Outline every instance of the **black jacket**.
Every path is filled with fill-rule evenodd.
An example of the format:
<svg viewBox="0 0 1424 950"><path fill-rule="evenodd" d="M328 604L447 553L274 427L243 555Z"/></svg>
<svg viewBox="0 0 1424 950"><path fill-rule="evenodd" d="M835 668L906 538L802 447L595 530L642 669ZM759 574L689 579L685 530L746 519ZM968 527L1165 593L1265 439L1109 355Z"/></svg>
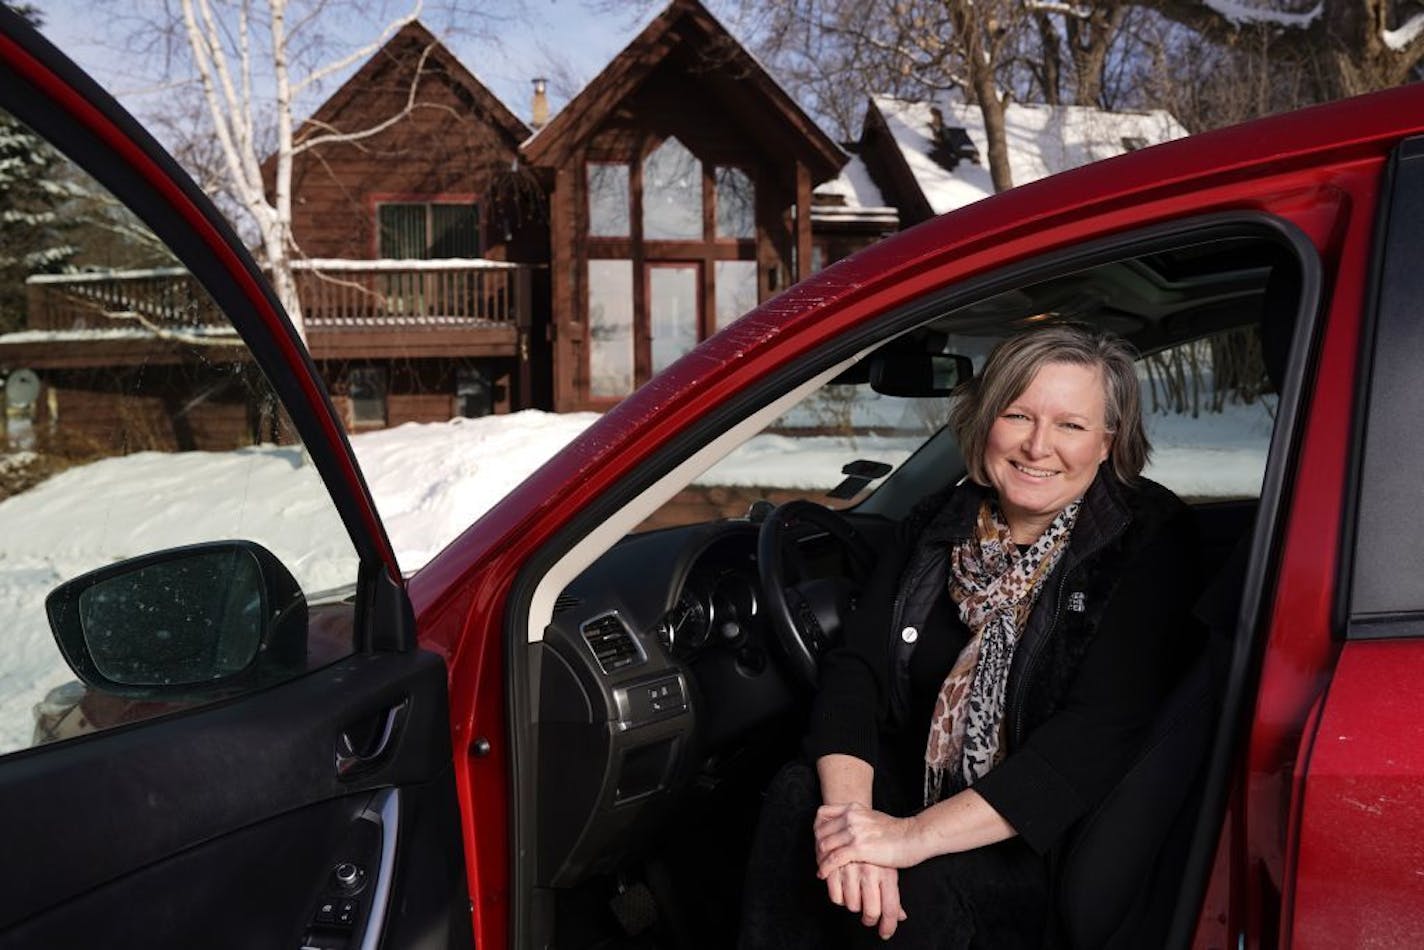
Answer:
<svg viewBox="0 0 1424 950"><path fill-rule="evenodd" d="M1201 642L1190 612L1197 590L1197 546L1189 509L1167 489L1143 478L1126 486L1103 471L1085 494L1067 551L1046 581L1017 647L1010 672L1006 712L1007 756L973 786L1040 854L1052 848L1074 821L1101 800L1127 767L1154 712ZM901 527L894 545L883 556L847 624L847 642L826 657L807 745L811 756L846 753L876 765L880 735L905 728L909 662L920 638L901 636L906 627L921 632L934 602L946 588L949 545L972 534L976 512L990 489L967 482L924 502Z"/></svg>

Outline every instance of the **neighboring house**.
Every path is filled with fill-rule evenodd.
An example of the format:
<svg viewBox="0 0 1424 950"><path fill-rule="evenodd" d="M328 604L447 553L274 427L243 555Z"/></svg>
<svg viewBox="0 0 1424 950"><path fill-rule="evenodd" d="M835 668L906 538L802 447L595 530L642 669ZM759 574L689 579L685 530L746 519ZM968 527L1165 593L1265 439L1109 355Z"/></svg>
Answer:
<svg viewBox="0 0 1424 950"><path fill-rule="evenodd" d="M979 112L964 104L872 99L859 142L838 144L823 131L697 0L674 0L551 120L538 82L529 125L493 96L434 36L416 22L402 29L315 112L298 137L382 127L356 143L329 142L300 155L294 167L294 239L306 257L297 274L310 350L351 430L534 407L563 411L607 408L732 319L816 270L898 230L991 193ZM29 287L29 332L0 338L0 369L30 367L46 382L35 423L59 415L124 451L140 444L124 419L150 413L124 396L123 376L153 365L147 380L184 408L185 431L166 435L150 424L142 436L156 447L209 448L274 437L274 424L230 373L211 378L203 352L223 330L198 302L174 306L174 286L194 297L186 279L155 271L38 278ZM1012 104L1007 111L1015 183L1185 133L1166 113L1115 114L1089 109Z"/></svg>
<svg viewBox="0 0 1424 950"><path fill-rule="evenodd" d="M812 273L900 229L903 222L898 208L887 201L862 157L853 151L838 177L818 186L812 193ZM854 151L857 146L852 143L842 146Z"/></svg>
<svg viewBox="0 0 1424 950"><path fill-rule="evenodd" d="M860 142L855 146L888 200L900 213L904 227L993 195L994 190L987 162L987 139L980 107L946 98L933 102L911 101L876 95L869 103ZM1188 135L1187 131L1168 111L1110 112L1096 108L1010 102L1005 109L1006 141L1013 184L1019 186L1074 167Z"/></svg>
<svg viewBox="0 0 1424 950"><path fill-rule="evenodd" d="M547 311L547 226L542 185L519 165L518 146L531 132L420 24L409 25L392 38L303 124L296 137L358 132L400 119L354 143L331 142L300 155L294 167L293 233L305 256L296 274L310 352L350 430L484 414L532 404L533 313ZM181 267L36 277L28 283L28 331L0 338L0 369L27 367L40 375L45 393L33 406L35 432L63 426L65 450L102 453L148 448L211 449L287 437L271 406L253 405L247 370L224 363L236 340L225 318Z"/></svg>
<svg viewBox="0 0 1424 950"><path fill-rule="evenodd" d="M520 166L518 149L532 132L421 24L405 26L316 110L295 138L382 130L349 142L333 141L296 156L293 169L293 237L307 260L298 278L310 349L350 427L359 428L478 415L530 404L533 320L548 305L530 268L547 263L547 234L541 185Z"/></svg>
<svg viewBox="0 0 1424 950"><path fill-rule="evenodd" d="M813 244L812 188L835 177L848 157L696 0L675 0L550 122L522 145L521 156L550 181L554 409L606 408L734 318L809 273Z"/></svg>

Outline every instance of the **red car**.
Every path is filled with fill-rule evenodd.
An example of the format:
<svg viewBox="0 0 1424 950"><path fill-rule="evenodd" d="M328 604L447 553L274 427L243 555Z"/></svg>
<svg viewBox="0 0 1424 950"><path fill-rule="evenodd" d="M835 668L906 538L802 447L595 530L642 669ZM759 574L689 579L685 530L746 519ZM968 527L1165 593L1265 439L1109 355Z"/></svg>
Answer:
<svg viewBox="0 0 1424 950"><path fill-rule="evenodd" d="M1198 441L1189 496L1200 516L1209 644L1124 783L1076 831L1061 857L1059 912L1075 946L1415 946L1424 924L1424 496L1424 424L1414 419L1424 392L1424 274L1411 236L1424 218L1424 92L1412 86L1183 140L1015 189L892 238L791 288L704 344L619 405L413 575L404 579L330 399L256 265L204 195L115 101L11 13L0 9L0 108L66 156L147 225L232 321L226 344L184 338L242 386L270 386L312 462L227 475L232 509L261 509L264 479L309 478L327 508L302 543L350 545L314 572L265 537L215 536L138 551L89 573L40 571L49 627L92 702L43 712L66 738L0 756L0 947L464 947L727 946L735 932L742 864L762 782L795 749L818 656L832 638L866 551L924 496L963 473L956 445L935 421L947 389L999 337L1040 319L1095 320L1128 336L1146 355L1146 386L1186 360L1261 347L1278 389L1248 477L1231 474L1232 445ZM744 517L638 530L723 455L826 399L859 420L864 455L830 478L850 506L758 505ZM28 660L19 646L0 653L0 695ZM209 513L172 509L169 519L194 524Z"/></svg>

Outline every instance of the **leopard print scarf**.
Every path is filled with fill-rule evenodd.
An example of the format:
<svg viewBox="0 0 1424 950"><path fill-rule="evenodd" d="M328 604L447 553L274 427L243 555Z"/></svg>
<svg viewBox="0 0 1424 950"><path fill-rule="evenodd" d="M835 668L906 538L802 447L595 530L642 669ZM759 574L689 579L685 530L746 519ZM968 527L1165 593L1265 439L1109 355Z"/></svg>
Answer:
<svg viewBox="0 0 1424 950"><path fill-rule="evenodd" d="M980 507L974 537L957 542L950 550L949 592L971 634L943 683L934 708L925 756L924 803L926 807L973 784L999 762L1004 752L1001 740L1010 668L1020 634L1045 580L1065 550L1080 506L1076 500L1061 511L1046 530L1027 550L1020 552L996 503L986 499Z"/></svg>

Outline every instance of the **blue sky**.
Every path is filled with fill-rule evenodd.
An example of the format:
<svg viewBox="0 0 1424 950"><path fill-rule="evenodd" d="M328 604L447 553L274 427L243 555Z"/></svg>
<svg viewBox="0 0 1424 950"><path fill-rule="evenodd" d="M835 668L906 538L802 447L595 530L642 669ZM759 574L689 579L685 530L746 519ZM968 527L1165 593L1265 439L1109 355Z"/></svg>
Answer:
<svg viewBox="0 0 1424 950"><path fill-rule="evenodd" d="M479 6L481 17L453 16L439 0L426 0L421 18L510 109L527 120L534 76L550 77L555 109L571 93L594 76L662 7L662 3L636 0L621 4L598 0L492 0ZM31 0L45 17L44 33L141 117L158 105L168 92L151 78L162 55L160 43L139 54L124 51L121 38L135 33L140 18L161 16L163 0L111 0L101 5L91 0ZM387 20L412 8L412 2L385 0L384 9L362 16L348 12L339 29L352 50L375 40ZM336 83L326 85L324 95L334 90ZM341 4L331 4L331 11L341 10Z"/></svg>

